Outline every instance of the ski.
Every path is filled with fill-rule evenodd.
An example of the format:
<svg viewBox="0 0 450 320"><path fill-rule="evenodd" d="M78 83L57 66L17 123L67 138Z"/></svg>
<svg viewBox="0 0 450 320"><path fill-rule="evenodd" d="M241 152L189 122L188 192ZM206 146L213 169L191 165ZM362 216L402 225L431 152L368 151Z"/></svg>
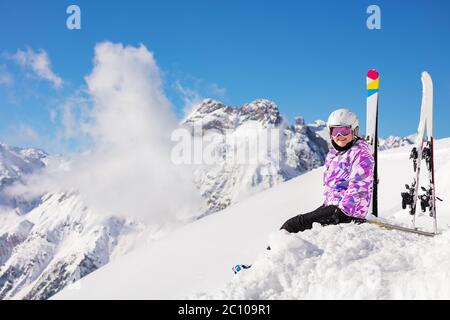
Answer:
<svg viewBox="0 0 450 320"><path fill-rule="evenodd" d="M433 122L433 85L431 75L427 72L422 72L422 79L424 90L423 96L426 101L425 103L429 106L427 110L426 126L427 132L427 139L424 146L423 155L428 171L429 184L428 188L422 187L422 189L425 193L419 196L422 212L425 212L428 207L430 215L433 219L433 225L435 233L437 233L436 201L436 199L441 201L443 200L436 196L435 187L434 162L434 145Z"/></svg>
<svg viewBox="0 0 450 320"><path fill-rule="evenodd" d="M422 87L422 99L420 116L416 143L411 152L410 158L413 162L414 177L410 187L406 184L406 192L401 193L402 199L402 209L409 207L409 212L412 216L411 220L412 228L415 228L415 223L417 208L417 203L419 199L422 213L429 209L430 215L433 219L433 225L434 233L437 234L436 202L434 174L434 148L433 125L433 86L432 79L429 73L425 71L421 75ZM422 160L425 160L427 168L429 180L429 184L428 188L421 188L425 193L419 196L419 180ZM426 130L426 139L425 136L425 128Z"/></svg>
<svg viewBox="0 0 450 320"><path fill-rule="evenodd" d="M379 80L379 73L374 69L372 69L367 72L366 81L367 94L366 123L366 139L371 147L375 163L374 170L374 176L373 189L371 203L372 215L378 216L378 175L377 171L378 167L378 102Z"/></svg>
<svg viewBox="0 0 450 320"><path fill-rule="evenodd" d="M434 237L437 233L428 232L424 231L414 228L415 229L400 226L382 222L376 221L366 221L370 224L382 227L391 230L396 230L426 236L430 237Z"/></svg>

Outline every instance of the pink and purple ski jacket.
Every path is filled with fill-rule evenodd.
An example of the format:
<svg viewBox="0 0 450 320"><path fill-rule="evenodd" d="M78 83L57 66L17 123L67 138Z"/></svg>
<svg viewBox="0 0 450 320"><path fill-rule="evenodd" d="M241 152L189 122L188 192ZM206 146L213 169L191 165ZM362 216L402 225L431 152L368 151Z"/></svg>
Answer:
<svg viewBox="0 0 450 320"><path fill-rule="evenodd" d="M336 205L348 216L359 218L365 218L368 212L371 201L373 185L374 159L369 146L365 140L359 138L352 147L345 151L338 151L333 148L329 152L325 160L324 185L324 205Z"/></svg>

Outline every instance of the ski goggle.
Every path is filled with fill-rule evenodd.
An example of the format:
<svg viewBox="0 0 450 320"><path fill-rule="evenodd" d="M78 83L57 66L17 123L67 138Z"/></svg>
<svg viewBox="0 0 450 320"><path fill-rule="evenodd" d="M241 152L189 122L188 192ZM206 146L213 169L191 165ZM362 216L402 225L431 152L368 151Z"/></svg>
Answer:
<svg viewBox="0 0 450 320"><path fill-rule="evenodd" d="M343 136L347 136L347 135L351 134L352 130L351 127L332 127L330 131L331 136L334 137L338 137L339 135Z"/></svg>

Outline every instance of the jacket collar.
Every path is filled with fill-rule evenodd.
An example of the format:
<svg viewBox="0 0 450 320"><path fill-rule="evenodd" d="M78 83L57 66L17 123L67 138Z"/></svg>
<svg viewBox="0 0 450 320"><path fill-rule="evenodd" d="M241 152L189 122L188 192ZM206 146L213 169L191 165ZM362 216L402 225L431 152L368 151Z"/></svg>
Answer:
<svg viewBox="0 0 450 320"><path fill-rule="evenodd" d="M357 143L357 141L361 139L360 137L356 137L356 139L354 139L346 145L343 147L341 147L335 143L333 139L331 139L331 143L335 151L335 153L341 152L345 152L348 150Z"/></svg>

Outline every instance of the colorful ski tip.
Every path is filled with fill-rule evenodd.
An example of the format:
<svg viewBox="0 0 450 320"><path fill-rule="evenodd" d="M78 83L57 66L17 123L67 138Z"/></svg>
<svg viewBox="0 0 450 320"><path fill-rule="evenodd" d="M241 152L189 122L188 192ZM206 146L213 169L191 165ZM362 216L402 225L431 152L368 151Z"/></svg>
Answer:
<svg viewBox="0 0 450 320"><path fill-rule="evenodd" d="M369 97L378 92L379 86L379 73L374 69L372 69L367 72L367 96Z"/></svg>
<svg viewBox="0 0 450 320"><path fill-rule="evenodd" d="M372 69L367 72L367 77L373 80L375 80L379 78L379 73L374 69Z"/></svg>

